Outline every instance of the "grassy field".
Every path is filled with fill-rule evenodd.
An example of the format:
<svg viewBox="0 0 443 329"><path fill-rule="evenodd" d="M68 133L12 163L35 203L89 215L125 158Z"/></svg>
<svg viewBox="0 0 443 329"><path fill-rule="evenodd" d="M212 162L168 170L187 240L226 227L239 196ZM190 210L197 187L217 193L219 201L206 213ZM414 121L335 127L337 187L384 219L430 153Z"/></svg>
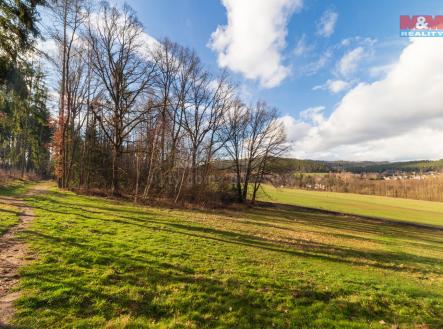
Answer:
<svg viewBox="0 0 443 329"><path fill-rule="evenodd" d="M426 201L386 197L344 193L314 191L286 188L278 188L268 185L264 185L259 197L260 200L326 210L350 214L381 218L439 226L443 226L443 203Z"/></svg>
<svg viewBox="0 0 443 329"><path fill-rule="evenodd" d="M11 204L7 197L12 196L16 194L23 194L26 188L24 183L17 182L13 182L0 186L0 236L6 232L11 226L18 223L19 215L20 211L17 207Z"/></svg>
<svg viewBox="0 0 443 329"><path fill-rule="evenodd" d="M17 207L8 204L3 202L3 201L0 197L0 235L4 234L12 225L14 225L18 223L18 219L19 211Z"/></svg>
<svg viewBox="0 0 443 329"><path fill-rule="evenodd" d="M50 193L32 196L27 202L35 208L36 217L31 226L23 235L37 259L23 268L20 287L23 296L18 301L15 325L19 328L389 328L395 323L404 328L443 328L443 232L435 229L413 227L391 223L382 226L378 222L285 207L213 211L184 211L150 208L58 191L54 188Z"/></svg>

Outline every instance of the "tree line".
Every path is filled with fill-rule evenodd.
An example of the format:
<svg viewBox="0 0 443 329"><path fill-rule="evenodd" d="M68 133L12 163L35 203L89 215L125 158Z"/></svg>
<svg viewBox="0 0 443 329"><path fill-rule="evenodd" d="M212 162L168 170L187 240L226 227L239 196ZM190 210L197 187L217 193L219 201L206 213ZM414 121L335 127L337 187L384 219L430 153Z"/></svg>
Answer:
<svg viewBox="0 0 443 329"><path fill-rule="evenodd" d="M400 176L385 176L385 180L379 173L361 174L355 174L347 172L337 173L300 173L285 173L273 174L265 178L266 182L271 183L275 186L291 187L312 190L371 195L432 201L443 201L443 191L441 187L443 183L443 174L421 175L415 175L411 176L404 174Z"/></svg>
<svg viewBox="0 0 443 329"><path fill-rule="evenodd" d="M215 72L208 69L194 51L168 39L157 41L149 38L133 10L128 6L117 7L105 2L93 3L82 0L58 0L45 3L51 16L46 37L56 45L56 53L45 57L50 64L57 83L57 104L52 126L48 115L43 120L49 133L54 129L51 144L44 144L47 159L51 160L53 174L60 187L132 197L135 201L167 198L176 202L189 201L193 202L235 200L242 202L250 198L254 200L267 169L268 159L277 156L284 150L285 138L277 110L263 102L250 105L240 99L236 86L225 71ZM39 98L46 111L48 106L46 95ZM40 78L41 89L47 94L44 79ZM7 136L5 146L15 139ZM37 139L41 144L46 139ZM29 160L29 153L23 157Z"/></svg>
<svg viewBox="0 0 443 329"><path fill-rule="evenodd" d="M48 94L44 75L35 58L34 43L38 33L36 22L38 17L37 6L44 3L40 0L29 1L3 0L0 4L0 169L3 173L23 177L31 171L43 176L50 174L50 157L49 146L51 139L52 128L50 122L50 114L47 106Z"/></svg>

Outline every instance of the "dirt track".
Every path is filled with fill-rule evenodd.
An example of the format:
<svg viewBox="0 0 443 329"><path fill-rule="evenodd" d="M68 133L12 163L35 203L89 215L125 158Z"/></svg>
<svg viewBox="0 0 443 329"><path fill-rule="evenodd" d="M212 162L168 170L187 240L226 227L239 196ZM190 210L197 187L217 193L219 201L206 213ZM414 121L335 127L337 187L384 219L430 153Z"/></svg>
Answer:
<svg viewBox="0 0 443 329"><path fill-rule="evenodd" d="M19 281L19 268L28 260L33 258L28 249L25 241L19 238L19 233L25 230L34 218L33 210L24 203L24 198L43 192L49 187L49 183L42 183L32 187L23 197L0 197L0 202L10 204L16 206L20 209L19 223L12 228L0 237L0 328L7 328L14 314L14 302L19 298L20 294L13 289Z"/></svg>

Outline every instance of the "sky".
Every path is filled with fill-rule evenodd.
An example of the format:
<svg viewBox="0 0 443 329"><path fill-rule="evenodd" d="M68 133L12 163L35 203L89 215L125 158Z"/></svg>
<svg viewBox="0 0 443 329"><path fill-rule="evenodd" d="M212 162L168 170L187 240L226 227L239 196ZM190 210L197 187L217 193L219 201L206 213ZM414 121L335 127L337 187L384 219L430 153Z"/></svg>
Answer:
<svg viewBox="0 0 443 329"><path fill-rule="evenodd" d="M402 38L399 32L399 15L443 15L443 4L441 0L371 0L373 1L282 0L127 0L128 4L135 10L148 35L158 40L166 37L183 45L195 49L210 70L228 69L238 86L238 92L248 104L263 100L279 109L290 147L286 156L302 158L336 160L382 160L395 161L443 158L443 38Z"/></svg>

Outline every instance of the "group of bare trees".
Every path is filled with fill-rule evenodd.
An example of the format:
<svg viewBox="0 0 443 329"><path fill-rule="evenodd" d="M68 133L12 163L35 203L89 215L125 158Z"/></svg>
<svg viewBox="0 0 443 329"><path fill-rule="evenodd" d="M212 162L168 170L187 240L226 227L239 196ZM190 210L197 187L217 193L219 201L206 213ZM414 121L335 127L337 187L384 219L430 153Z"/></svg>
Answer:
<svg viewBox="0 0 443 329"><path fill-rule="evenodd" d="M167 39L160 42L148 38L134 12L127 6L119 8L103 3L95 7L83 0L58 0L53 3L52 10L55 22L50 35L57 44L58 53L53 60L59 79L59 100L57 127L53 145L56 176L61 187L104 191L117 195L131 195L135 200L163 197L177 201L181 200L200 201L212 197L220 199L232 195L240 201L255 197L266 170L267 159L283 151L284 133L276 110L261 102L248 107L239 98L226 72L213 73L208 70L193 51Z"/></svg>
<svg viewBox="0 0 443 329"><path fill-rule="evenodd" d="M247 107L239 101L236 101L225 116L227 122L222 129L225 129L225 142L224 147L229 158L232 159L235 176L235 184L238 201L244 201L248 198L250 189L252 189L250 194L252 201L255 201L259 189L267 168L267 161L271 158L280 154L284 149L284 144L285 138L281 124L277 119L278 117L276 109L269 108L266 104L261 102L257 103L255 107Z"/></svg>

